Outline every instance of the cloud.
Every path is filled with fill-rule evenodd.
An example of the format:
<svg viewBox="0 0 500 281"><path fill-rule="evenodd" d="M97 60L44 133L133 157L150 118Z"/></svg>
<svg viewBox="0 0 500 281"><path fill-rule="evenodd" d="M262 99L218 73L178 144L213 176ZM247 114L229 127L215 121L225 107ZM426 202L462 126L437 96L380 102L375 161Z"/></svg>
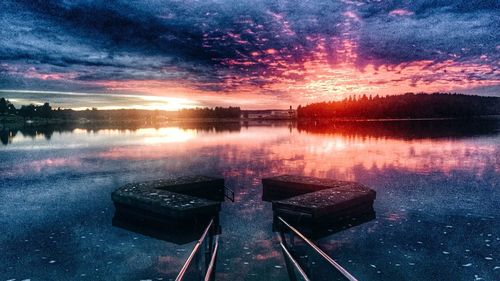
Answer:
<svg viewBox="0 0 500 281"><path fill-rule="evenodd" d="M410 16L414 15L414 12L404 9L396 9L389 12L389 15L394 16Z"/></svg>
<svg viewBox="0 0 500 281"><path fill-rule="evenodd" d="M475 72L459 78L473 81L484 80L489 87L500 80L498 70L500 38L500 7L497 1L432 1L428 0L408 1L277 1L258 0L246 2L238 1L166 1L162 0L136 1L95 1L91 0L19 1L7 0L0 3L0 80L0 88L8 89L17 88L28 89L104 91L111 90L105 86L122 82L159 81L165 85L180 84L198 94L202 91L228 93L248 93L286 97L291 100L299 100L315 94L295 92L286 88L278 89L276 85L292 84L310 79L312 71L311 65L323 60L321 64L333 70L343 68L348 64L360 72L381 67L404 69L407 65L452 63L455 67L477 65L489 69L489 73ZM422 81L433 81L434 75L422 78L417 75L415 79Z"/></svg>
<svg viewBox="0 0 500 281"><path fill-rule="evenodd" d="M385 64L395 64L420 60L427 60L442 61L450 59L461 61L473 60L478 59L481 55L486 54L496 58L500 58L496 47L500 40L500 35L492 30L500 28L500 15L492 16L490 12L481 11L471 14L461 14L446 12L439 12L423 17L373 17L366 19L366 27L361 31L360 52L365 61L378 60Z"/></svg>

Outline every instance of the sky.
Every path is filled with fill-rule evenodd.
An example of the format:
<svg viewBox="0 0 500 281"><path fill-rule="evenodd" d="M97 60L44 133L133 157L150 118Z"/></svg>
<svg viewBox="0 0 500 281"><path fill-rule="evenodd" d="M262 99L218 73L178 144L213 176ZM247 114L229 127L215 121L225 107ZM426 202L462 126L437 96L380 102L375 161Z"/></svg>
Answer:
<svg viewBox="0 0 500 281"><path fill-rule="evenodd" d="M283 108L328 100L339 100L352 95L383 95L441 91L492 96L500 96L500 1L424 0L403 1L267 0L175 0L96 1L90 0L1 0L0 8L0 95L8 98L15 104L50 102L54 106L79 109L94 107L105 109L130 108L175 110L179 108L205 106L239 106L246 109Z"/></svg>

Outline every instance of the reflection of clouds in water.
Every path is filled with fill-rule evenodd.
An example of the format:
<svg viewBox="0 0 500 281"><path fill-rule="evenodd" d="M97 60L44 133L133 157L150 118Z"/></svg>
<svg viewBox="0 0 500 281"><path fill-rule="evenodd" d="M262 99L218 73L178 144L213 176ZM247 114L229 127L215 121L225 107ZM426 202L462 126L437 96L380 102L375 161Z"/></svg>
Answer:
<svg viewBox="0 0 500 281"><path fill-rule="evenodd" d="M6 175L12 176L16 175L17 176L26 174L46 172L49 169L71 168L75 169L81 165L80 159L74 158L45 158L47 159L35 160L30 162L26 162L15 165L6 171Z"/></svg>
<svg viewBox="0 0 500 281"><path fill-rule="evenodd" d="M0 210L3 215L0 219L4 231L0 238L0 245L8 254L0 259L5 266L0 268L0 278L9 276L18 279L24 275L24 268L30 268L30 276L35 280L71 280L84 277L94 280L137 280L146 278L173 277L192 247L192 243L180 246L147 237L111 226L111 220L114 210L110 203L109 194L113 187L108 180L102 181L89 175L64 181L56 178L40 179L35 184L29 180L18 180L18 186L6 186L0 192L2 203ZM165 263L167 257L172 261Z"/></svg>
<svg viewBox="0 0 500 281"><path fill-rule="evenodd" d="M355 138L338 135L325 135L300 134L293 130L291 134L284 128L276 128L271 133L268 128L251 127L239 133L224 133L216 135L206 134L199 134L173 146L167 146L143 145L139 139L134 145L118 147L103 152L99 155L104 158L121 159L158 159L165 158L173 154L182 154L189 150L196 154L199 150L212 149L222 161L240 163L244 161L254 162L264 160L264 165L268 165L274 162L278 165L283 165L285 160L288 167L298 165L303 169L303 173L324 176L325 171L335 169L344 174L348 179L353 177L347 174L351 167L361 165L366 168L372 168L397 167L425 173L436 171L450 172L459 169L475 170L479 175L487 168L493 166L496 170L500 169L497 158L500 149L494 141L495 137L478 140L432 139L412 140L369 138ZM254 157L257 153L261 158ZM274 167L270 167L271 174Z"/></svg>
<svg viewBox="0 0 500 281"><path fill-rule="evenodd" d="M103 232L100 225L94 225L93 232L89 232L89 226L80 227L72 227L74 240L72 244L77 254L71 256L71 263L80 266L75 269L76 276L80 276L84 274L97 280L128 280L149 278L153 279L161 277L167 278L174 278L177 273L177 268L182 267L182 262L187 256L189 252L185 248L191 248L193 243L182 246L173 245L159 240L155 240L132 232L120 231Z"/></svg>
<svg viewBox="0 0 500 281"><path fill-rule="evenodd" d="M325 135L302 132L286 127L248 127L235 132L192 131L174 127L166 130L144 129L133 131L103 130L96 133L78 130L71 134L53 134L50 141L38 138L33 141L13 143L2 148L0 170L24 172L7 174L6 181L0 183L1 213L0 219L8 231L0 236L2 245L28 237L31 242L22 247L38 248L39 235L49 234L56 228L64 227L68 232L58 239L61 252L47 257L56 265L65 260L77 278L81 274L101 280L109 277L130 280L153 279L163 274L173 276L192 246L175 246L110 226L113 209L108 193L125 182L166 177L183 174L211 174L225 177L227 186L235 190L236 203L224 203L221 215L222 235L218 270L219 278L230 280L245 274L251 280L258 280L265 272L271 280L284 280L286 271L282 257L271 229L272 213L270 204L261 202L261 178L282 173L291 173L357 180L377 190L378 196L375 205L378 219L320 240L325 249L362 280L394 276L401 281L412 276L425 279L427 272L436 269L427 262L432 259L436 266L450 268L448 277L468 273L457 268L471 269L482 277L493 276L486 258L496 245L498 224L494 219L498 199L498 135L457 139L451 138L424 138L407 140L395 137L367 137L332 133ZM39 257L24 251L19 264L33 268L33 276L46 276L44 264L33 261ZM9 267L15 267L8 276L20 277L21 268L4 259L18 253L12 248L7 248L6 258L0 260ZM434 261L434 257L444 251L449 252L445 259ZM470 259L460 255L466 248L472 252ZM187 134L191 138L175 142L169 142ZM53 271L64 280L63 268ZM158 138L155 144L144 143L149 138ZM45 150L23 149L42 145ZM63 149L69 145L78 149ZM472 262L470 267L461 266ZM483 237L489 234L494 238Z"/></svg>

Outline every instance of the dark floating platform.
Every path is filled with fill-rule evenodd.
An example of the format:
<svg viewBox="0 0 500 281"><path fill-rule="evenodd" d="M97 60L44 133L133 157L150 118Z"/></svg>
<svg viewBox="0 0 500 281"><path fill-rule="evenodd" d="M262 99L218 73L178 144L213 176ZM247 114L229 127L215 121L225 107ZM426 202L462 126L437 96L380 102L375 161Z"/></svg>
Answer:
<svg viewBox="0 0 500 281"><path fill-rule="evenodd" d="M263 187L263 200L268 201L272 201L272 206L275 216L280 216L289 221L300 224L319 225L337 225L343 222L349 223L355 221L359 218L373 218L374 214L373 205L376 195L375 191L365 186L355 182L345 181L341 181L330 179L309 177L294 175L281 175L279 176L262 179Z"/></svg>
<svg viewBox="0 0 500 281"><path fill-rule="evenodd" d="M112 192L111 196L116 208L117 213L122 217L130 217L136 220L146 220L177 225L185 223L187 220L193 222L206 220L208 218L217 217L221 207L221 202L224 201L224 179L204 176L187 176L183 177L127 184Z"/></svg>
<svg viewBox="0 0 500 281"><path fill-rule="evenodd" d="M121 212L116 212L112 220L112 224L113 226L137 233L157 239L181 245L195 241L199 239L205 229L211 218L196 218L196 220L177 221L173 223L149 218L144 218L128 215ZM215 229L217 234L221 234L222 231L220 225L218 224L219 218L215 216Z"/></svg>
<svg viewBox="0 0 500 281"><path fill-rule="evenodd" d="M344 218L337 219L333 219L330 221L319 223L311 223L311 221L305 221L296 218L295 220L288 217L287 216L287 220L292 222L294 227L309 238L314 240L322 238L339 232L350 228L356 226L363 224L372 220L376 218L376 214L373 209L365 213L354 215L348 216ZM283 226L281 222L275 215L273 218L273 232L282 231L289 232L289 229Z"/></svg>

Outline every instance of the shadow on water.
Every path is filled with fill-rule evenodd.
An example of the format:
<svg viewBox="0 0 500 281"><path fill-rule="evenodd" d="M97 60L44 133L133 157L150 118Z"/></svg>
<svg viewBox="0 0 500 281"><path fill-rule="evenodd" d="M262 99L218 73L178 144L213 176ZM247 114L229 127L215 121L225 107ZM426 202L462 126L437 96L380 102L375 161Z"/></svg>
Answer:
<svg viewBox="0 0 500 281"><path fill-rule="evenodd" d="M293 223L293 226L299 230L303 234L310 239L315 240L323 238L365 223L374 220L376 217L376 212L372 209L360 215L347 217L341 220L328 223L320 224L303 223L297 222ZM273 219L273 232L289 232L280 222L275 216Z"/></svg>
<svg viewBox="0 0 500 281"><path fill-rule="evenodd" d="M112 225L119 228L163 241L180 245L185 245L192 242L197 241L190 255L194 256L192 260L187 259L184 270L184 276L183 280L189 281L193 280L203 280L210 266L213 255L217 256L217 251L218 237L221 233L221 228L218 216L212 219L210 219L205 216L191 219L180 222L172 223L170 221L136 216L132 216L128 213L116 211L112 221ZM215 276L215 272L211 271L209 280L214 280ZM181 272L181 266L173 271ZM195 250L197 246L199 246L199 250Z"/></svg>
<svg viewBox="0 0 500 281"><path fill-rule="evenodd" d="M156 239L177 244L178 245L183 245L198 240L201 236L207 224L209 223L210 219L205 217L197 220L192 220L181 223L172 224L167 221L148 219L137 217L132 217L128 214L117 211L112 220L112 225L126 230ZM221 234L221 228L218 222L218 218L214 220L216 223L217 234Z"/></svg>

